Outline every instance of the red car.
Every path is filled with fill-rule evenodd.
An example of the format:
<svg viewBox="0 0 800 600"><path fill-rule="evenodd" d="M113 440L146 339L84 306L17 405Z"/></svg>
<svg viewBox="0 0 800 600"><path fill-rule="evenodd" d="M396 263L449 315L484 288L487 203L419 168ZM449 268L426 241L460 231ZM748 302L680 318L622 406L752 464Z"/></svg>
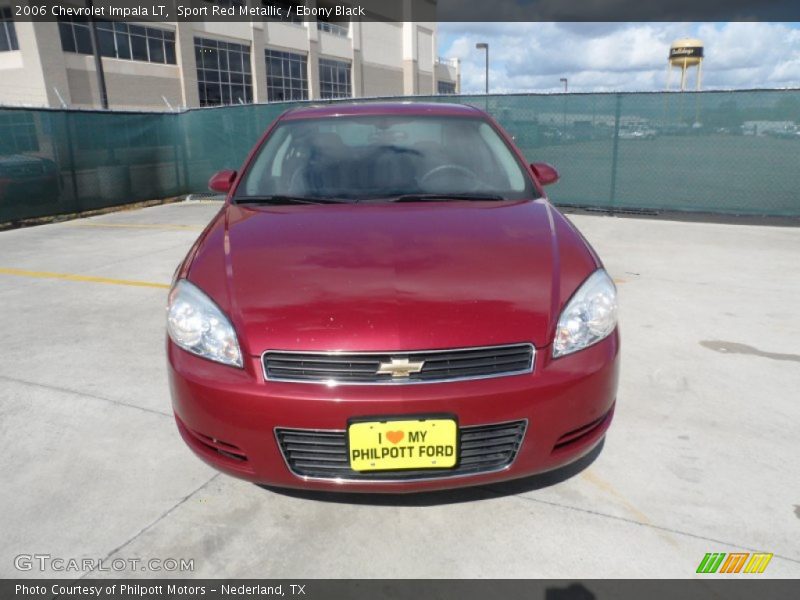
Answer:
<svg viewBox="0 0 800 600"><path fill-rule="evenodd" d="M258 483L295 488L368 492L407 492L481 484L522 477L554 469L581 458L600 443L612 419L616 398L619 345L615 286L593 250L571 224L547 200L541 187L558 179L555 169L543 163L527 164L507 133L483 111L459 104L369 103L300 108L285 113L270 126L239 172L223 171L211 178L210 189L227 193L226 202L179 266L169 297L167 346L171 390L178 429L191 450L217 469Z"/></svg>

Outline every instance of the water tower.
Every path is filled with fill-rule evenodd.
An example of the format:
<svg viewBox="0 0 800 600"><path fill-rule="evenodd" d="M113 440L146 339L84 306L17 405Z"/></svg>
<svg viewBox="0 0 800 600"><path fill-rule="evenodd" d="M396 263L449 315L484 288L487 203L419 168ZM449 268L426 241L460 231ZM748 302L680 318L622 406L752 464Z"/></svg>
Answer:
<svg viewBox="0 0 800 600"><path fill-rule="evenodd" d="M667 84L667 89L669 92L672 72L674 68L681 68L681 80L680 91L686 91L687 72L691 67L696 67L697 71L696 78L696 90L699 91L701 87L702 73L702 65L704 54L703 42L697 39L686 38L677 40L671 44L668 61Z"/></svg>

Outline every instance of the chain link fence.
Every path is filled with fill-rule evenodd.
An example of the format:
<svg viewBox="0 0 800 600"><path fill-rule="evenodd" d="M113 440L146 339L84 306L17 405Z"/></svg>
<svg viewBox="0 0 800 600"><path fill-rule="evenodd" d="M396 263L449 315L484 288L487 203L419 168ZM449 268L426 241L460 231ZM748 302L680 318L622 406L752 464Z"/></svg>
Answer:
<svg viewBox="0 0 800 600"><path fill-rule="evenodd" d="M547 190L555 204L612 211L678 211L800 217L800 90L757 90L721 92L455 96L415 97L402 100L467 103L488 111L510 132L529 160L550 162L559 169L563 179ZM296 103L278 103L190 110L179 113L134 113L15 109L0 109L0 222L76 212L152 199L205 191L208 179L219 168L239 168L253 144L276 116Z"/></svg>

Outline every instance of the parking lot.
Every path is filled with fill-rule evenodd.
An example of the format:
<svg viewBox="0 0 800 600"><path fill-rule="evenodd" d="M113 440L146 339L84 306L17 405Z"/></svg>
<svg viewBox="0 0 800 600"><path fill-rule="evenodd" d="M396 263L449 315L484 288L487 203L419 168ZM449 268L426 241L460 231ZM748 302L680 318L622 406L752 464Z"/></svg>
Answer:
<svg viewBox="0 0 800 600"><path fill-rule="evenodd" d="M767 552L775 555L762 577L800 578L800 315L800 228L674 222L577 215L571 217L599 253L618 284L621 308L622 370L616 416L602 450L570 470L494 486L414 496L337 496L266 489L217 473L194 456L179 437L171 412L164 356L164 305L173 270L220 204L213 202L185 202L0 233L0 433L0 511L4 541L0 550L0 577L40 576L39 571L16 571L13 558L22 553L66 558L194 559L194 573L100 572L89 576L311 577L551 577L556 578L691 577L707 552ZM46 575L77 577L88 573L47 571Z"/></svg>

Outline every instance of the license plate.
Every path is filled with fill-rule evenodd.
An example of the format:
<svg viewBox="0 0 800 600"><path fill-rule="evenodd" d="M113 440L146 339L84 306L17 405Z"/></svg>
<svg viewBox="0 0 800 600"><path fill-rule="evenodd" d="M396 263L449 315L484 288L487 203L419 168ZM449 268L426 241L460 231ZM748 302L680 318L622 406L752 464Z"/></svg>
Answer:
<svg viewBox="0 0 800 600"><path fill-rule="evenodd" d="M392 420L355 422L350 424L348 430L348 449L350 465L354 471L363 471L406 469L443 469L455 467L457 459L457 425L455 419L432 418L428 419Z"/></svg>

